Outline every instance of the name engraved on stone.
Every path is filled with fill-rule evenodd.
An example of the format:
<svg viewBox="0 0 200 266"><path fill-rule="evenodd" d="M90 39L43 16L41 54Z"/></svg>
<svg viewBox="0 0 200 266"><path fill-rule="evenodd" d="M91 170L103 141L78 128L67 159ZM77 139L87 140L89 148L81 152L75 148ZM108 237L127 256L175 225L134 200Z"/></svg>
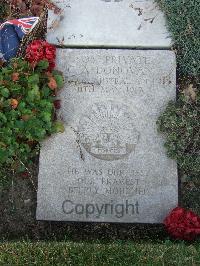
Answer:
<svg viewBox="0 0 200 266"><path fill-rule="evenodd" d="M134 123L134 114L132 114L128 111L128 107L126 105L117 103L112 101L108 101L106 102L100 102L95 104L88 108L88 113L84 114L81 118L79 124L79 130L80 142L87 152L98 159L112 161L121 159L127 156L131 153L135 151L135 147L138 143L140 134L137 130Z"/></svg>

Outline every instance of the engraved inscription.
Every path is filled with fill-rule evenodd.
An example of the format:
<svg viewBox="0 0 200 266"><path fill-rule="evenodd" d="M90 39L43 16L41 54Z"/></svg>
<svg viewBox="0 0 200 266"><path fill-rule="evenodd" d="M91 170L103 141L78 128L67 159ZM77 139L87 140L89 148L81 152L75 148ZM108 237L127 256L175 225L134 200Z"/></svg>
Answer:
<svg viewBox="0 0 200 266"><path fill-rule="evenodd" d="M95 157L102 160L107 160L111 161L121 159L127 156L134 151L139 139L140 134L136 128L134 123L134 119L135 115L130 112L127 106L123 104L119 104L112 101L108 101L106 102L102 102L96 103L89 108L87 113L82 116L79 123L79 128L80 144L84 147L86 151Z"/></svg>
<svg viewBox="0 0 200 266"><path fill-rule="evenodd" d="M78 168L75 166L69 166L67 169L67 173L73 176L73 182L66 189L66 193L69 195L93 195L93 196L97 195L101 195L114 197L119 196L139 196L146 195L147 190L145 179L148 174L140 170L131 169L127 168L126 170L122 168L86 168L82 167Z"/></svg>
<svg viewBox="0 0 200 266"><path fill-rule="evenodd" d="M153 62L151 57L138 55L131 56L121 55L118 56L110 55L99 57L97 61L93 56L85 56L81 57L77 56L74 57L74 63L69 65L64 63L64 60L62 64L62 71L64 70L67 86L74 91L76 90L79 94L93 94L100 93L103 95L107 94L110 95L115 94L122 95L127 94L136 98L149 99L151 90L156 87L165 84L167 85L171 82L166 82L166 80L159 79L155 79L151 65ZM134 81L133 77L134 74Z"/></svg>

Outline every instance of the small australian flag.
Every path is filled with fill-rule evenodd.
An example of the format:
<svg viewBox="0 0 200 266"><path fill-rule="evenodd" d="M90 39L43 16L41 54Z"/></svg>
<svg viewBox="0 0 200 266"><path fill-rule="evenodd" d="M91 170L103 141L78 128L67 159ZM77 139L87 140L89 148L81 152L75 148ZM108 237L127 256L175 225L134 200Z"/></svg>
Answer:
<svg viewBox="0 0 200 266"><path fill-rule="evenodd" d="M35 27L39 20L39 17L27 17L29 18L25 18L9 20L1 24L0 25L0 60L5 61L7 61L16 56L17 52L19 48L21 39L25 36L24 35L29 33Z"/></svg>

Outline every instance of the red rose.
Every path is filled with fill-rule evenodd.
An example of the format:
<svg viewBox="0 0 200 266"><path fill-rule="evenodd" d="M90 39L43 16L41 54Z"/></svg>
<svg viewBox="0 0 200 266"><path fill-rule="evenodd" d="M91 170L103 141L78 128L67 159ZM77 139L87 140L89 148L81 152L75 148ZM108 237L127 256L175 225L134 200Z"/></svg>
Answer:
<svg viewBox="0 0 200 266"><path fill-rule="evenodd" d="M53 70L54 66L55 68L56 49L54 46L45 41L41 40L36 40L29 44L26 50L26 58L31 64L33 66L37 65L38 62L42 60L48 60L49 64L49 71Z"/></svg>
<svg viewBox="0 0 200 266"><path fill-rule="evenodd" d="M178 208L173 209L165 219L164 222L163 222L169 234L176 239L187 240L192 240L196 238L196 236L200 235L200 217L195 214L194 212L190 211L188 211L180 207L176 207Z"/></svg>

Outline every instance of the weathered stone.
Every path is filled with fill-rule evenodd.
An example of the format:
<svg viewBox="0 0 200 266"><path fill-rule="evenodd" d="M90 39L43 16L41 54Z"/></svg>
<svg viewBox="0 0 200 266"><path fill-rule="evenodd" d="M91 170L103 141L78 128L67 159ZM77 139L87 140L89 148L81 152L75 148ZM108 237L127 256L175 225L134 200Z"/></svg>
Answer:
<svg viewBox="0 0 200 266"><path fill-rule="evenodd" d="M58 49L57 56L57 67L65 73L65 87L61 92L62 108L58 114L59 118L65 122L65 133L54 135L43 143L40 155L40 162L37 219L46 220L119 222L160 223L171 208L177 207L178 193L177 166L175 161L168 158L163 145L164 141L163 136L157 132L156 122L159 115L164 109L169 100L174 99L176 94L176 74L175 56L172 51L161 51L105 49Z"/></svg>
<svg viewBox="0 0 200 266"><path fill-rule="evenodd" d="M48 32L47 37L48 41L54 44L70 46L105 47L156 47L171 47L171 39L165 25L165 19L163 14L153 0L120 0L116 1L112 0L58 0L53 1L62 9L60 15L55 15L53 11L49 11L48 22Z"/></svg>

